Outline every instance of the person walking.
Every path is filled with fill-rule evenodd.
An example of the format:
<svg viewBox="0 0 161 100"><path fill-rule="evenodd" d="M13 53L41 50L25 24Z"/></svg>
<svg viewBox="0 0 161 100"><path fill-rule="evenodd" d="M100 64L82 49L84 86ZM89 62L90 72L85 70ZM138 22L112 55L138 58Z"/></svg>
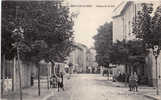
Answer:
<svg viewBox="0 0 161 100"><path fill-rule="evenodd" d="M136 72L134 72L134 81L135 79L134 83L135 81L135 86L134 86L137 93L138 89L138 76Z"/></svg>
<svg viewBox="0 0 161 100"><path fill-rule="evenodd" d="M64 73L60 72L57 77L58 83L58 91L59 93L59 88L61 88L64 92L64 84L63 80L64 82L63 78L63 74Z"/></svg>

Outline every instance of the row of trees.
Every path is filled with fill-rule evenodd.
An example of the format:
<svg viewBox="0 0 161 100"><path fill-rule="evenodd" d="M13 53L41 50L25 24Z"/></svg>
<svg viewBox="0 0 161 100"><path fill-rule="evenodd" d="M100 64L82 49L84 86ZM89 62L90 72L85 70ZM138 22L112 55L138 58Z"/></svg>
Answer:
<svg viewBox="0 0 161 100"><path fill-rule="evenodd" d="M125 65L129 64L133 64L137 61L141 62L142 63L144 62L143 59L145 55L142 42L140 40L130 41L124 41L126 40L120 41L115 42L117 43L112 43L112 23L106 23L98 29L98 33L95 37L94 35L95 43L95 47L97 54L96 59L97 63L101 66L109 67L109 63L117 64L121 64Z"/></svg>
<svg viewBox="0 0 161 100"><path fill-rule="evenodd" d="M134 65L137 63L145 63L145 57L148 53L147 49L152 47L153 44L160 43L159 45L161 45L161 5L159 5L153 15L152 16L153 8L152 4L148 5L143 3L142 6L142 11L139 11L136 18L133 23L133 34L137 37L135 38L137 39L128 41L124 40L115 42L117 43L112 43L112 23L106 23L102 26L99 27L97 35L94 36L95 43L95 47L97 54L96 59L98 64L101 66L109 67L109 63L117 64L130 65Z"/></svg>
<svg viewBox="0 0 161 100"><path fill-rule="evenodd" d="M112 47L112 23L105 23L105 24L99 27L97 31L98 33L93 37L95 41L95 47L97 55L96 56L96 60L98 64L98 65L108 67L108 65L110 61L110 54Z"/></svg>
<svg viewBox="0 0 161 100"><path fill-rule="evenodd" d="M47 63L50 62L52 63L52 66L54 66L54 62L63 62L69 54L73 49L74 45L73 44L73 26L74 24L73 19L74 15L69 12L69 8L65 6L62 6L62 1L17 1L19 2L13 1L3 1L2 4L2 55L6 59L10 60L17 56L16 52L18 51L16 50L18 49L14 48L18 46L20 55L20 59L24 62L34 62L38 69L38 74L40 69L39 66L39 62L44 59ZM17 33L13 35L13 31L16 29L19 29L23 31L22 36L17 42L18 37L19 38ZM38 94L40 95L40 79L39 74L38 76L38 84L39 90ZM19 43L19 45L16 44ZM5 67L4 65L3 68Z"/></svg>

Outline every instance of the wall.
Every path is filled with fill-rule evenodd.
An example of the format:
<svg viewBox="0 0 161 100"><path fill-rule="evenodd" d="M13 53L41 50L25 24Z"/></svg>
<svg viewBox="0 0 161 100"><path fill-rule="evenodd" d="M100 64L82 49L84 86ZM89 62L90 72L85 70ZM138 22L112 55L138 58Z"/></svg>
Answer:
<svg viewBox="0 0 161 100"><path fill-rule="evenodd" d="M137 12L141 10L141 5L140 3L136 3L134 2L126 6L120 15L116 17L113 17L113 42L117 42L115 41L120 40L126 39L127 40L131 40L135 38L135 36L131 34L132 32L132 27L134 20L135 22L135 17L137 14Z"/></svg>
<svg viewBox="0 0 161 100"><path fill-rule="evenodd" d="M13 84L13 87L14 91L18 90L19 88L19 77L18 68L18 64L17 60L13 59L15 60L10 61L6 61L5 65L7 69L5 70L7 70L6 75L7 76L8 76L8 80L7 78L7 77L6 77L4 87L8 88L7 92L8 91L9 91L13 88L11 88ZM31 85L31 81L30 83L31 77L31 73L33 73L35 71L34 66L35 68L34 64L30 63L27 63L25 64L20 61L20 65L21 71L20 70L21 74L21 80L22 88L30 87Z"/></svg>
<svg viewBox="0 0 161 100"><path fill-rule="evenodd" d="M71 63L72 63L75 68L73 69L77 69L78 72L86 72L87 63L86 60L86 52L87 48L83 45L78 43L77 46L80 48L82 49L80 49L76 48L75 50L71 52L70 56L68 57L68 61L66 62Z"/></svg>
<svg viewBox="0 0 161 100"><path fill-rule="evenodd" d="M22 88L26 88L31 86L31 75L34 71L34 69L35 65L31 63L24 63L20 62L21 66L20 65L21 74L21 78ZM18 68L18 64L16 60L15 62L14 77L14 85L15 83L14 88L15 90L19 89L19 79Z"/></svg>
<svg viewBox="0 0 161 100"><path fill-rule="evenodd" d="M122 28L123 24L123 21L121 20L123 20L121 16L119 17L117 17L113 19L113 42L116 42L118 40L123 40L123 26Z"/></svg>
<svg viewBox="0 0 161 100"><path fill-rule="evenodd" d="M151 49L150 48L150 53L149 54L146 58L146 63L147 67L146 65L147 69L147 73L149 81L149 85L155 86L156 85L155 81L156 83L156 62ZM158 73L158 77L161 76L161 52L160 55L158 57L157 61L158 61L157 65ZM161 78L157 78L159 79L159 84L161 88Z"/></svg>
<svg viewBox="0 0 161 100"><path fill-rule="evenodd" d="M86 53L87 51L84 47L83 49L83 72L86 73L87 66L86 57Z"/></svg>
<svg viewBox="0 0 161 100"><path fill-rule="evenodd" d="M156 61L153 55L151 59L152 61L152 75L153 85L156 86ZM161 53L158 57L157 62L157 69L158 77L161 75ZM160 79L158 78L158 81L160 86L158 87L161 87L161 77ZM152 53L152 52L151 51L151 53Z"/></svg>

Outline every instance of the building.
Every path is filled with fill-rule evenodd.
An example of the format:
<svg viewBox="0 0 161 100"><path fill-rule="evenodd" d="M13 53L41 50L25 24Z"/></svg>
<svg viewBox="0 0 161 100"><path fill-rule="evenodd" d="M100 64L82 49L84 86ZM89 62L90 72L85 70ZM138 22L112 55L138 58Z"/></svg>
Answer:
<svg viewBox="0 0 161 100"><path fill-rule="evenodd" d="M141 9L141 3L130 1L126 2L123 2L114 9L113 14L113 42L116 42L118 40L123 40L123 39L127 40L131 40L135 38L136 37L131 34L132 32L132 24L135 20L136 17L135 17L137 13L137 11L140 11Z"/></svg>
<svg viewBox="0 0 161 100"><path fill-rule="evenodd" d="M75 43L77 47L76 49L75 47L75 50L71 52L69 57L68 58L67 64L68 63L72 63L73 65L73 71L80 72L81 72L85 73L87 68L87 63L86 59L87 57L86 53L88 48L83 44L79 43Z"/></svg>
<svg viewBox="0 0 161 100"><path fill-rule="evenodd" d="M120 41L125 40L126 40L126 41L135 39L135 36L131 34L132 32L132 25L135 20L137 13L137 12L141 10L141 3L132 1L125 1L121 3L114 9L113 14L113 40L114 44L118 39ZM125 65L117 65L117 68L115 68L116 73L117 72L121 70L121 73L128 73L132 72L132 69L129 67L125 67Z"/></svg>
<svg viewBox="0 0 161 100"><path fill-rule="evenodd" d="M96 62L96 50L93 48L91 48L87 50L87 72L90 73L95 73L97 71L98 65Z"/></svg>
<svg viewBox="0 0 161 100"><path fill-rule="evenodd" d="M123 39L127 41L130 40L134 40L135 38L135 36L131 34L133 30L132 31L132 26L133 22L135 22L138 10L139 11L141 11L142 7L141 5L143 2L131 1L125 1L127 2L123 2L116 7L113 12L113 42L116 42L118 40L123 40ZM122 69L126 72L130 73L131 72L136 71L139 75L147 77L149 82L148 83L152 84L150 85L155 85L156 76L155 72L156 74L155 60L151 50L149 55L147 56L145 60L146 60L146 64L144 65L137 66L137 68L130 69L132 68L128 67L122 67ZM161 70L161 58L159 55L158 60L158 76L160 76ZM151 3L153 3L154 6L154 8L156 3L154 2L144 2L145 3L150 6Z"/></svg>

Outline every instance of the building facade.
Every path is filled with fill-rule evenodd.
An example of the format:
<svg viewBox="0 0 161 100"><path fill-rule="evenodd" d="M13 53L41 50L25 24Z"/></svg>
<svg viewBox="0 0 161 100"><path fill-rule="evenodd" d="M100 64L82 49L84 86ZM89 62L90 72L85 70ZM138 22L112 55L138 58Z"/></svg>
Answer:
<svg viewBox="0 0 161 100"><path fill-rule="evenodd" d="M136 19L137 12L141 10L141 3L130 1L126 2L123 2L114 9L113 14L113 42L116 42L117 40L121 40L120 41L124 39L126 40L130 40L135 39L135 36L131 34L132 32L132 25L134 21L135 23L135 17Z"/></svg>
<svg viewBox="0 0 161 100"><path fill-rule="evenodd" d="M72 63L73 65L73 71L84 73L86 72L87 67L87 63L86 59L87 57L86 53L88 48L84 45L80 43L75 43L78 48L75 48L75 50L71 52L70 57L69 55L67 63Z"/></svg>
<svg viewBox="0 0 161 100"><path fill-rule="evenodd" d="M97 71L98 65L96 62L96 50L94 48L90 48L89 50L88 48L87 55L87 61L86 59L87 63L87 72L90 73L95 73Z"/></svg>

